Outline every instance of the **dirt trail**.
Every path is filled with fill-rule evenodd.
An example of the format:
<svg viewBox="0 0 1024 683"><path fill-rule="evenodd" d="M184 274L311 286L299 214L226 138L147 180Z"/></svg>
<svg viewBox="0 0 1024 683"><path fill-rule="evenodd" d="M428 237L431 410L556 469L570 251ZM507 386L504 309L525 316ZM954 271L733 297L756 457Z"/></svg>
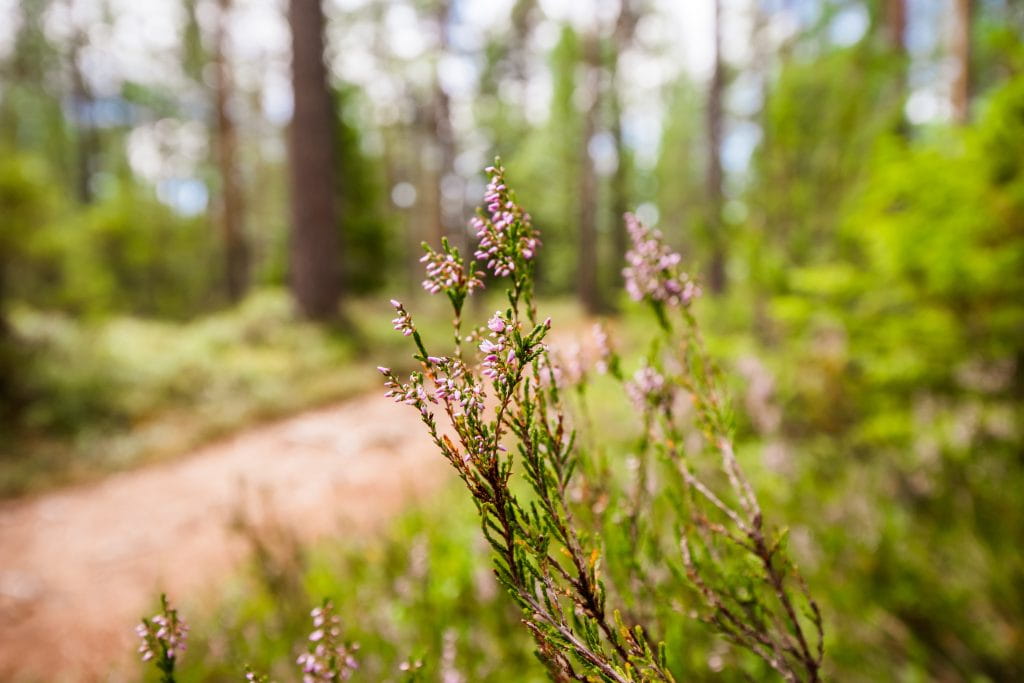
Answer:
<svg viewBox="0 0 1024 683"><path fill-rule="evenodd" d="M84 681L134 679L139 673L130 660L134 644L133 626L163 589L173 597L200 594L244 559L247 543L230 527L241 509L250 517L269 514L305 539L358 532L389 518L411 501L436 489L449 476L443 459L433 455L416 415L375 394L245 432L179 460L113 476L101 482L0 505L0 680Z"/></svg>

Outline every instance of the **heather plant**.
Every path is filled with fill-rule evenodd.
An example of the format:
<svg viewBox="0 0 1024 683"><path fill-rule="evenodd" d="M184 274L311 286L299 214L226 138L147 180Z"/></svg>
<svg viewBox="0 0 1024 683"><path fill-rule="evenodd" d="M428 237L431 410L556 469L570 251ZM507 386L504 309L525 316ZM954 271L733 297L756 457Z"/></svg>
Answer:
<svg viewBox="0 0 1024 683"><path fill-rule="evenodd" d="M325 599L322 605L313 609L311 613L314 629L308 637L307 651L300 655L297 660L303 671L303 683L333 683L349 679L358 666L355 654L359 645L344 642L341 638L340 618L335 612L333 604Z"/></svg>
<svg viewBox="0 0 1024 683"><path fill-rule="evenodd" d="M436 447L455 469L477 507L483 533L493 550L495 575L522 610L522 622L534 638L537 654L553 680L672 681L680 671L659 635L688 613L696 613L718 633L757 655L787 681L820 681L823 652L822 618L785 547L785 535L766 525L760 504L734 453L728 408L690 306L701 291L659 233L626 216L632 246L624 273L628 294L651 308L660 329L638 371L627 381L605 330L597 331L595 368L623 381L643 425L632 484L624 491L587 425L585 398L588 372L578 352L559 358L549 343L553 321L539 318L533 290L534 259L540 246L539 234L507 184L503 167L490 167L485 203L472 224L480 243L474 255L494 277L507 280L507 304L479 327L464 330L463 303L482 283L482 274L447 242L436 253L427 246L427 292L446 295L453 306L453 348L432 354L407 309L396 300L394 328L413 339L420 368L404 379L382 366L388 396L417 410ZM622 521L627 529L629 552L606 552ZM667 616L657 603L668 590L678 610ZM669 505L666 529L656 524L666 500ZM471 342L479 352L470 357L462 347ZM512 478L520 470L526 489Z"/></svg>
<svg viewBox="0 0 1024 683"><path fill-rule="evenodd" d="M161 594L161 607L160 612L149 619L143 618L136 628L136 632L142 641L138 649L143 662L152 661L161 674L161 683L173 683L175 666L186 648L188 626L178 615L178 611L171 606L165 594Z"/></svg>

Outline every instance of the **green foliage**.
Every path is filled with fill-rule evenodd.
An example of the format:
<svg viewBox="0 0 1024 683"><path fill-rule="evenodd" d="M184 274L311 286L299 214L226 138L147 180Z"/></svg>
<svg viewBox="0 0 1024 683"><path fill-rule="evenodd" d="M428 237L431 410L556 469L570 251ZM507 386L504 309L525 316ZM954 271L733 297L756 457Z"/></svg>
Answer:
<svg viewBox="0 0 1024 683"><path fill-rule="evenodd" d="M670 240L682 248L684 254L691 255L700 242L699 235L703 233L696 228L706 221L704 201L706 153L701 133L704 112L700 93L695 84L686 79L682 79L673 85L668 96L665 126L663 130L655 173L657 188L657 203L661 216L660 225Z"/></svg>
<svg viewBox="0 0 1024 683"><path fill-rule="evenodd" d="M204 218L183 218L140 187L122 184L97 203L73 214L61 199L42 161L34 157L11 156L0 163L0 208L5 216L0 237L0 270L4 271L4 292L9 300L89 316L118 312L165 317L187 317L209 307L213 280L212 267L197 267L197 255L207 254L211 261L216 251L210 229Z"/></svg>
<svg viewBox="0 0 1024 683"><path fill-rule="evenodd" d="M834 588L823 600L842 636L831 645L836 672L843 680L952 679L1014 680L1024 675L1019 626L1024 616L1024 563L1006 539L1024 536L1024 519L1018 499L1024 480L1020 366L1024 355L1024 164L1024 82L1017 80L992 96L978 125L962 131L941 131L921 141L894 140L878 148L861 187L845 205L841 221L842 248L852 260L790 270L790 292L774 300L772 309L786 344L771 351L784 415L776 446L788 453L789 503L819 544L806 555L812 580ZM884 658L865 654L885 650Z"/></svg>
<svg viewBox="0 0 1024 683"><path fill-rule="evenodd" d="M61 314L18 307L11 314L12 332L22 347L32 350L22 374L26 407L0 464L0 495L9 495L44 484L126 467L147 459L177 453L226 430L253 421L341 397L363 389L372 378L372 371L351 369L352 342L332 336L327 330L297 320L288 297L280 291L256 292L238 309L200 318L186 325L127 317L116 317L88 325ZM365 317L383 323L386 312Z"/></svg>
<svg viewBox="0 0 1024 683"><path fill-rule="evenodd" d="M38 158L16 155L0 155L0 242L0 424L15 418L24 399L24 372L26 349L13 338L7 318L14 275L12 271L29 260L33 239L38 230L52 219L56 198L43 163Z"/></svg>
<svg viewBox="0 0 1024 683"><path fill-rule="evenodd" d="M572 291L575 286L578 214L579 174L581 155L584 151L581 114L577 109L575 96L582 53L581 38L571 26L563 26L558 41L549 56L553 82L550 119L542 129L527 137L510 155L508 166L517 178L521 178L520 189L523 195L537 198L531 207L535 223L545 228L545 244L538 261L537 282L548 291Z"/></svg>
<svg viewBox="0 0 1024 683"><path fill-rule="evenodd" d="M204 217L184 218L160 202L145 189L123 184L114 191L70 220L63 221L38 236L34 247L39 260L39 272L26 273L21 299L35 305L89 315L119 312L148 316L183 318L209 308L215 277L214 260L217 250L211 228Z"/></svg>
<svg viewBox="0 0 1024 683"><path fill-rule="evenodd" d="M9 297L13 277L12 270L31 257L33 243L53 219L57 198L44 164L37 158L25 156L3 155L0 159L0 213L3 217L3 222L0 226L0 293ZM0 311L4 302L0 299Z"/></svg>
<svg viewBox="0 0 1024 683"><path fill-rule="evenodd" d="M878 136L894 128L901 119L902 94L894 87L899 65L891 56L877 52L869 43L827 54L810 61L788 61L777 82L772 83L763 118L763 142L756 154L757 178L750 191L751 212L760 238L763 277L774 283L783 282L788 265L820 262L834 256L841 207L848 194L856 190L863 166Z"/></svg>
<svg viewBox="0 0 1024 683"><path fill-rule="evenodd" d="M386 282L391 273L381 265L397 260L394 226L384 213L383 182L383 168L378 158L369 157L363 150L360 132L367 126L360 116L361 101L358 91L352 86L344 86L335 92L336 109L339 113L335 136L337 190L342 250L341 259L346 292L360 294L376 291Z"/></svg>
<svg viewBox="0 0 1024 683"><path fill-rule="evenodd" d="M481 543L473 509L463 497L450 490L440 495L428 511L411 510L376 539L351 538L302 550L286 532L246 527L247 536L257 550L255 564L220 594L216 611L195 622L188 654L178 669L178 681L236 681L245 664L278 680L297 679L295 661L309 633L309 610L328 597L340 617L343 637L358 643L356 680L379 681L402 680L401 663L422 660L422 680L487 680L544 681L544 669L534 660L528 635L520 628L518 611L508 603L491 574L486 546Z"/></svg>
<svg viewBox="0 0 1024 683"><path fill-rule="evenodd" d="M54 82L61 67L59 48L48 39L44 25L51 0L26 0L17 5L15 22L18 27L12 48L0 64L0 77L3 81L3 95L0 99L0 144L4 149L29 154L37 154L46 161L54 177L66 189L73 187L73 152L71 147L74 135L61 107L60 94Z"/></svg>

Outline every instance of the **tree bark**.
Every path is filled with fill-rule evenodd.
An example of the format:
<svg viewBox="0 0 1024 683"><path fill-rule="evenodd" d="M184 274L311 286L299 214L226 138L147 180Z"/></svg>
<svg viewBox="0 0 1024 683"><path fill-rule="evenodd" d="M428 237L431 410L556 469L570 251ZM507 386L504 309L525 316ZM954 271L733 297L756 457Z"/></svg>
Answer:
<svg viewBox="0 0 1024 683"><path fill-rule="evenodd" d="M710 291L718 295L726 290L725 255L722 213L724 200L723 173L721 162L721 152L723 133L723 122L724 66L722 58L722 11L721 0L715 0L713 45L714 49L714 65L709 87L707 114L708 152L707 179L708 225L710 249L708 281Z"/></svg>
<svg viewBox="0 0 1024 683"><path fill-rule="evenodd" d="M82 48L87 44L87 37L81 27L75 29L69 43L68 65L69 65L73 105L76 111L75 116L76 172L75 185L78 202L89 205L95 199L92 184L92 179L97 170L99 154L99 140L94 119L94 110L95 101L86 81L80 63Z"/></svg>
<svg viewBox="0 0 1024 683"><path fill-rule="evenodd" d="M905 35L906 31L906 0L884 0L884 14L883 23L886 40L890 48L894 53L902 55L906 53Z"/></svg>
<svg viewBox="0 0 1024 683"><path fill-rule="evenodd" d="M324 320L335 316L340 293L339 241L335 202L333 135L334 112L324 60L324 17L320 0L290 0L288 14L292 37L292 67L294 107L289 133L292 224L291 245L291 282L294 295L301 311L310 318Z"/></svg>
<svg viewBox="0 0 1024 683"><path fill-rule="evenodd" d="M215 74L214 105L216 117L216 152L221 184L221 194L218 216L223 242L226 291L230 302L238 302L244 295L249 285L249 256L248 245L245 235L245 205L241 179L237 161L237 131L230 107L233 85L230 65L225 53L228 19L233 0L218 0L218 19L214 42L214 58Z"/></svg>
<svg viewBox="0 0 1024 683"><path fill-rule="evenodd" d="M951 49L955 70L951 87L951 103L954 121L961 126L969 122L971 40L972 14L972 0L954 0L954 18Z"/></svg>

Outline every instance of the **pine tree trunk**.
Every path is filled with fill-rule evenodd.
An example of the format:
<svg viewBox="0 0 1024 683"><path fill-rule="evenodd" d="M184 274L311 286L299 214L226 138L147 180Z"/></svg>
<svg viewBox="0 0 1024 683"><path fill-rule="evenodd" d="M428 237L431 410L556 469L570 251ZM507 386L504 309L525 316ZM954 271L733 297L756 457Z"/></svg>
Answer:
<svg viewBox="0 0 1024 683"><path fill-rule="evenodd" d="M894 77L892 99L894 109L893 132L903 139L909 138L910 130L908 122L904 114L904 105L908 92L908 57L906 43L907 13L907 0L883 0L881 30L890 54L897 60L898 71Z"/></svg>
<svg viewBox="0 0 1024 683"><path fill-rule="evenodd" d="M883 22L886 40L892 52L901 55L906 53L905 35L906 31L906 0L884 0L884 15Z"/></svg>
<svg viewBox="0 0 1024 683"><path fill-rule="evenodd" d="M291 285L300 310L308 317L322 320L335 317L340 291L339 242L336 217L333 151L333 103L328 87L324 55L324 17L320 0L290 0L288 13L293 49L292 65L294 108L289 133L292 221L291 248Z"/></svg>
<svg viewBox="0 0 1024 683"><path fill-rule="evenodd" d="M244 227L244 198L237 160L237 133L235 123L229 108L233 88L230 66L225 53L228 15L231 10L232 0L218 0L219 12L214 44L215 87L214 92L214 105L216 117L216 153L221 183L221 197L218 214L223 241L226 291L230 302L237 302L243 297L248 287L249 273L249 252Z"/></svg>
<svg viewBox="0 0 1024 683"><path fill-rule="evenodd" d="M955 72L953 76L951 91L951 103L954 121L961 125L968 123L969 119L971 42L971 33L972 19L971 12L972 4L971 0L954 0L954 18L951 49Z"/></svg>
<svg viewBox="0 0 1024 683"><path fill-rule="evenodd" d="M724 199L721 153L723 133L723 120L724 66L721 53L722 33L722 16L721 0L715 0L714 41L714 65L709 87L707 114L708 148L707 185L708 223L710 250L710 259L708 277L708 284L711 291L716 294L724 293L726 286L725 261L726 257L722 215Z"/></svg>
<svg viewBox="0 0 1024 683"><path fill-rule="evenodd" d="M612 257L610 266L611 276L616 286L621 285L621 271L625 264L625 254L628 248L624 214L630 210L626 153L623 137L621 118L621 99L618 90L617 68L613 65L609 75L609 95L612 99L611 104L612 113L611 132L617 155L617 165L611 179Z"/></svg>
<svg viewBox="0 0 1024 683"><path fill-rule="evenodd" d="M87 38L81 30L76 30L70 41L70 53L68 57L72 92L72 100L77 111L76 116L75 142L76 146L76 168L75 187L78 200L84 204L92 203L95 198L92 185L92 179L97 170L99 154L99 140L95 124L93 108L95 101L86 82L80 63L81 52Z"/></svg>

